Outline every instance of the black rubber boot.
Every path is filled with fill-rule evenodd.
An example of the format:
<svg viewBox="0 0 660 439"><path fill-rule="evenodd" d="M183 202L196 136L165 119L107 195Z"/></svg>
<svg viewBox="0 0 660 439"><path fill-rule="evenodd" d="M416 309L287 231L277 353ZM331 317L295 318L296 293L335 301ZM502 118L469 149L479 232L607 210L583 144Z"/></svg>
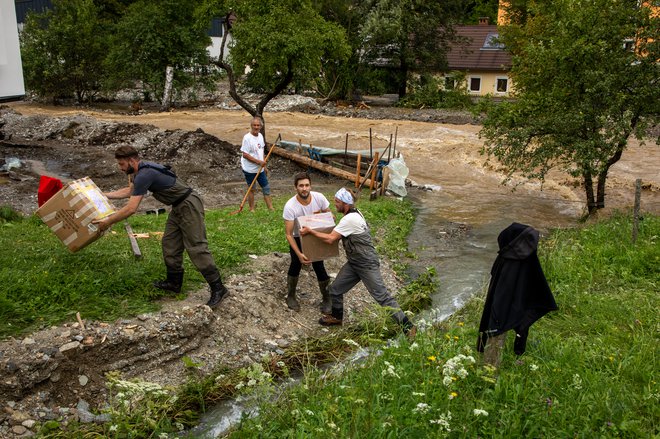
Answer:
<svg viewBox="0 0 660 439"><path fill-rule="evenodd" d="M328 289L331 279L326 280L318 282L320 291L322 296L322 301L320 305L320 309L321 313L326 314L330 314L332 309L332 303Z"/></svg>
<svg viewBox="0 0 660 439"><path fill-rule="evenodd" d="M219 278L218 280L210 283L209 284L211 291L211 295L209 301L205 304L214 310L220 303L221 303L223 299L227 297L229 293L225 286L223 285L221 280Z"/></svg>
<svg viewBox="0 0 660 439"><path fill-rule="evenodd" d="M180 293L182 285L184 273L183 271L177 272L169 270L167 272L167 277L165 280L157 281L153 282L153 286L158 289L159 289L175 293L176 294Z"/></svg>
<svg viewBox="0 0 660 439"><path fill-rule="evenodd" d="M300 306L297 300L296 295L296 290L299 277L297 276L287 276L287 295L286 302L289 309L296 311L300 311Z"/></svg>
<svg viewBox="0 0 660 439"><path fill-rule="evenodd" d="M517 355L523 355L526 350L526 346L528 335L528 329L526 329L516 334L514 342L514 353Z"/></svg>

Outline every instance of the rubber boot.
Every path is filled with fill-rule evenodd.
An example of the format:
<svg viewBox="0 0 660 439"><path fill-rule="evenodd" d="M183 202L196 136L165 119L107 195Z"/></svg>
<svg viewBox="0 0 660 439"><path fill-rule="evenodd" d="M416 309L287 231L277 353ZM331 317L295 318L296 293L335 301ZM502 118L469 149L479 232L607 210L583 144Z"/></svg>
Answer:
<svg viewBox="0 0 660 439"><path fill-rule="evenodd" d="M225 286L222 283L221 279L217 279L219 280L209 283L211 294L210 298L206 305L213 309L219 305L223 299L227 297L229 293Z"/></svg>
<svg viewBox="0 0 660 439"><path fill-rule="evenodd" d="M178 272L172 271L168 269L166 280L156 281L152 283L155 288L171 292L177 294L179 294L181 291L184 273L183 271Z"/></svg>
<svg viewBox="0 0 660 439"><path fill-rule="evenodd" d="M526 350L526 346L528 335L528 329L526 329L516 334L514 342L514 353L517 355L523 355Z"/></svg>
<svg viewBox="0 0 660 439"><path fill-rule="evenodd" d="M339 309L333 307L331 313L332 314L324 314L319 320L319 324L323 326L328 326L343 325L343 308Z"/></svg>
<svg viewBox="0 0 660 439"><path fill-rule="evenodd" d="M328 289L331 279L326 280L318 282L320 291L322 296L322 301L320 305L320 309L321 313L326 314L330 314L332 309L332 303Z"/></svg>
<svg viewBox="0 0 660 439"><path fill-rule="evenodd" d="M287 295L286 302L289 309L296 311L300 311L300 306L296 298L296 290L299 277L297 276L287 276Z"/></svg>

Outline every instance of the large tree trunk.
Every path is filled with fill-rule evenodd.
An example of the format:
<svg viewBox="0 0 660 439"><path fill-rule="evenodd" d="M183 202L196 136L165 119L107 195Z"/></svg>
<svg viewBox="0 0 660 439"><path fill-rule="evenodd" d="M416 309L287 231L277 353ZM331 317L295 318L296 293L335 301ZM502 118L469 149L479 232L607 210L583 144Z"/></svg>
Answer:
<svg viewBox="0 0 660 439"><path fill-rule="evenodd" d="M408 67L406 63L402 59L401 64L399 71L399 75L398 94L400 99L406 96L407 90L407 81Z"/></svg>
<svg viewBox="0 0 660 439"><path fill-rule="evenodd" d="M594 192L593 182L592 175L587 171L583 171L583 175L584 187L586 194L588 212L587 215L593 214L596 210L596 206Z"/></svg>
<svg viewBox="0 0 660 439"><path fill-rule="evenodd" d="M169 110L170 106L172 85L173 81L173 66L166 66L166 74L164 90L163 97L160 110L161 112Z"/></svg>

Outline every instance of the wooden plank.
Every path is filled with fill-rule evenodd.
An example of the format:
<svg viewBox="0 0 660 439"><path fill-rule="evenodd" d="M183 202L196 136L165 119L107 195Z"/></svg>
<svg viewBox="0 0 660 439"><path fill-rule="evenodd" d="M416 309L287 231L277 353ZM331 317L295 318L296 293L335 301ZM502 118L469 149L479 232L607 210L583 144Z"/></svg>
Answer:
<svg viewBox="0 0 660 439"><path fill-rule="evenodd" d="M125 228L127 232L131 246L133 252L136 259L142 258L142 254L136 239L133 232L132 228L128 222L126 220L125 224Z"/></svg>

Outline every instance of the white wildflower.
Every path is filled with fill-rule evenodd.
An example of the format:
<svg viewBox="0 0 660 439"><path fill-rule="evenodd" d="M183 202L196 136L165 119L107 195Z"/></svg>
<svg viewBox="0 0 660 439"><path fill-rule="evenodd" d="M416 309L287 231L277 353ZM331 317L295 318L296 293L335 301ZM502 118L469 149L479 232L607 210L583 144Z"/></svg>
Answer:
<svg viewBox="0 0 660 439"><path fill-rule="evenodd" d="M537 371L539 367L535 364L530 364L530 370L533 371Z"/></svg>
<svg viewBox="0 0 660 439"><path fill-rule="evenodd" d="M473 412L474 415L477 416L488 416L489 414L488 412L482 409L474 409Z"/></svg>
<svg viewBox="0 0 660 439"><path fill-rule="evenodd" d="M572 386L577 390L581 390L582 388L582 380L579 374L578 375L577 373L573 375L573 381Z"/></svg>
<svg viewBox="0 0 660 439"><path fill-rule="evenodd" d="M308 409L305 409L305 414L307 414L309 416L314 416L314 412Z"/></svg>
<svg viewBox="0 0 660 439"><path fill-rule="evenodd" d="M415 396L425 396L425 393L417 392L412 392L412 395Z"/></svg>
<svg viewBox="0 0 660 439"><path fill-rule="evenodd" d="M386 369L383 369L381 373L383 375L381 376L389 375L397 378L401 378L400 377L396 372L395 367L390 363L386 361L385 360Z"/></svg>
<svg viewBox="0 0 660 439"><path fill-rule="evenodd" d="M421 414L427 413L430 409L431 408L428 404L424 403L418 403L416 407L412 410L414 414L415 413L423 413Z"/></svg>
<svg viewBox="0 0 660 439"><path fill-rule="evenodd" d="M451 420L451 412L448 411L445 415L441 414L438 419L433 419L429 421L430 424L437 425L439 426L441 431L443 430L447 432L451 432L451 429L449 421Z"/></svg>
<svg viewBox="0 0 660 439"><path fill-rule="evenodd" d="M350 345L352 345L359 348L361 347L358 343L351 339L343 339L344 342Z"/></svg>
<svg viewBox="0 0 660 439"><path fill-rule="evenodd" d="M417 350L419 348L419 344L418 346L417 342L413 342L413 343L409 345L409 349L412 351Z"/></svg>
<svg viewBox="0 0 660 439"><path fill-rule="evenodd" d="M110 432L114 432L117 431L118 427L118 425L114 424L110 426L109 429Z"/></svg>

